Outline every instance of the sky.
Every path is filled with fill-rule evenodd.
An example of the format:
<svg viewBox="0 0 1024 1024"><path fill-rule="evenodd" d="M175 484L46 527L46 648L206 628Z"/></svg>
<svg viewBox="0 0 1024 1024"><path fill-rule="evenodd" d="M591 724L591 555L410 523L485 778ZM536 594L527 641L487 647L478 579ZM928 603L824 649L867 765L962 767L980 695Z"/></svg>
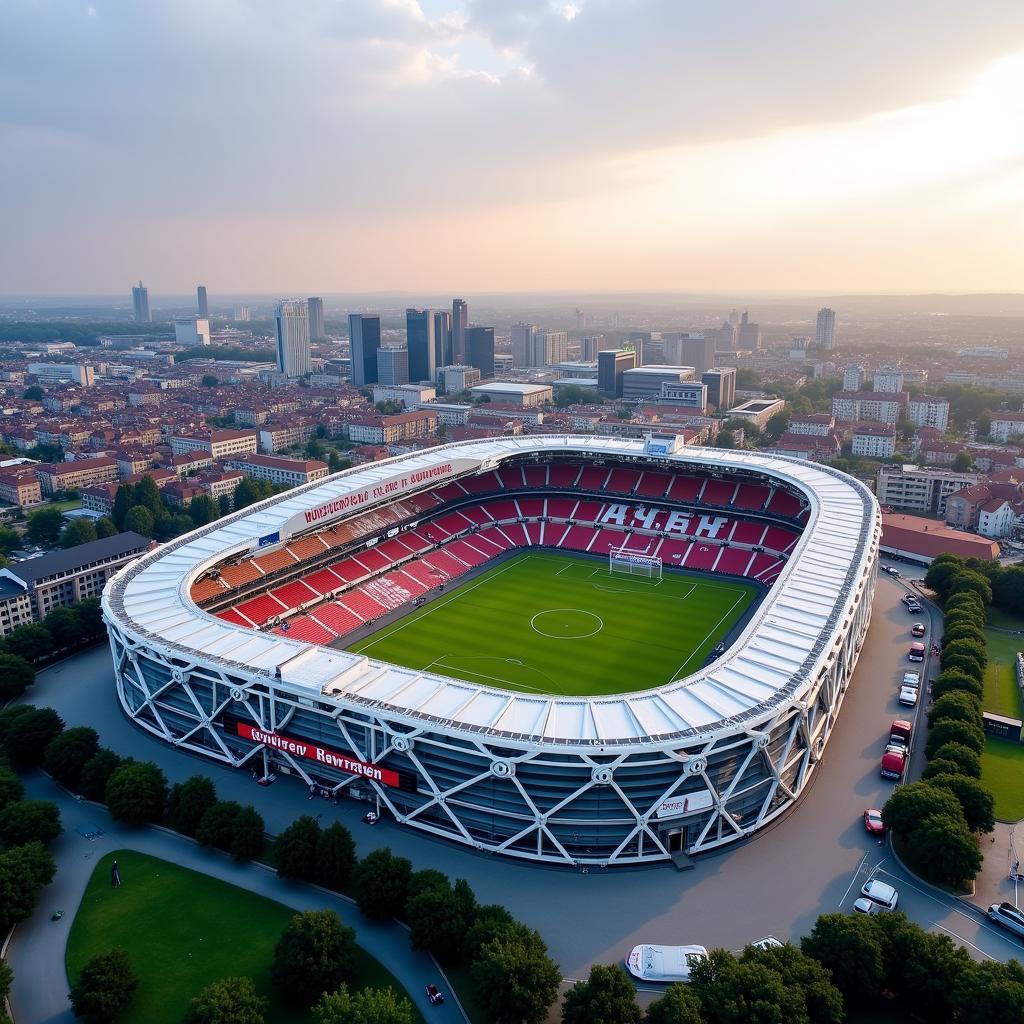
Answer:
<svg viewBox="0 0 1024 1024"><path fill-rule="evenodd" d="M1024 271L1024 5L1016 0L729 0L0 0L0 294L118 294L140 277L156 293L184 293L203 280L212 293L450 292L607 290L807 292L1023 291Z"/></svg>

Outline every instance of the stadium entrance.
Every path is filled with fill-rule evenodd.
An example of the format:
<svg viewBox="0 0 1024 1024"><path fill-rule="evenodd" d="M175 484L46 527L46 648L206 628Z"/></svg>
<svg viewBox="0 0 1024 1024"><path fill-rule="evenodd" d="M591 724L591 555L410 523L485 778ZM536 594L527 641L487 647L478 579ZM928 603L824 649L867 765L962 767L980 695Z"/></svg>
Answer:
<svg viewBox="0 0 1024 1024"><path fill-rule="evenodd" d="M695 865L687 853L690 844L689 829L687 825L677 825L661 832L661 838L676 869L680 871L692 869Z"/></svg>

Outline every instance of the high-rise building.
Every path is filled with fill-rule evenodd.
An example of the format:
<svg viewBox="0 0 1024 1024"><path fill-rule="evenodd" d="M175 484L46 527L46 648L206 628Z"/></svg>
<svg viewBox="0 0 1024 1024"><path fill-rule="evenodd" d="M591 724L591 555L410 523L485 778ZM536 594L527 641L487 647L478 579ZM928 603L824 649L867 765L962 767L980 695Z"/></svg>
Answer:
<svg viewBox="0 0 1024 1024"><path fill-rule="evenodd" d="M530 367L544 367L567 361L568 357L568 336L566 331L545 331L536 329L531 332L528 347L528 361L526 365Z"/></svg>
<svg viewBox="0 0 1024 1024"><path fill-rule="evenodd" d="M469 365L479 370L482 379L486 380L494 377L494 327L487 327L473 326L466 329L466 345Z"/></svg>
<svg viewBox="0 0 1024 1024"><path fill-rule="evenodd" d="M836 312L830 308L823 307L817 312L815 343L818 348L830 350L834 347Z"/></svg>
<svg viewBox="0 0 1024 1024"><path fill-rule="evenodd" d="M468 307L466 301L462 299L454 299L452 306L451 324L452 346L452 360L456 362L466 362L466 331L468 327Z"/></svg>
<svg viewBox="0 0 1024 1024"><path fill-rule="evenodd" d="M734 307L730 312L727 323L733 326L738 326L740 320L738 312Z"/></svg>
<svg viewBox="0 0 1024 1024"><path fill-rule="evenodd" d="M319 341L325 339L324 305L321 297L309 297L307 300L310 341Z"/></svg>
<svg viewBox="0 0 1024 1024"><path fill-rule="evenodd" d="M348 317L351 360L351 381L354 386L360 387L377 382L377 361L376 354L380 347L381 338L380 317L375 315L352 314Z"/></svg>
<svg viewBox="0 0 1024 1024"><path fill-rule="evenodd" d="M409 353L407 347L385 347L377 350L376 356L377 366L377 383L383 385L403 385L409 383Z"/></svg>
<svg viewBox="0 0 1024 1024"><path fill-rule="evenodd" d="M434 311L429 309L416 309L410 308L406 310L407 334L407 341L409 356L409 370L410 380L414 382L434 381L437 365L436 359Z"/></svg>
<svg viewBox="0 0 1024 1024"><path fill-rule="evenodd" d="M580 349L579 360L585 362L594 362L597 358L597 353L605 346L605 340L603 335L582 336L579 340Z"/></svg>
<svg viewBox="0 0 1024 1024"><path fill-rule="evenodd" d="M637 367L637 356L635 350L613 349L598 352L598 390L602 395L612 398L618 398L622 396L623 386L623 374L628 370Z"/></svg>
<svg viewBox="0 0 1024 1024"><path fill-rule="evenodd" d="M249 307L244 305L240 305L235 307L234 306L233 317L236 322L249 322L251 319L251 311Z"/></svg>
<svg viewBox="0 0 1024 1024"><path fill-rule="evenodd" d="M701 380L707 387L707 402L720 410L726 410L735 406L736 367L718 367L701 373Z"/></svg>
<svg viewBox="0 0 1024 1024"><path fill-rule="evenodd" d="M140 280L137 286L132 286L133 319L137 322L151 322L152 318L149 303L148 290Z"/></svg>
<svg viewBox="0 0 1024 1024"><path fill-rule="evenodd" d="M663 334L664 358L669 365L692 365L698 375L715 367L716 332L671 332Z"/></svg>
<svg viewBox="0 0 1024 1024"><path fill-rule="evenodd" d="M858 364L850 364L844 369L843 378L843 391L852 392L856 392L860 390L865 378L865 372L864 367Z"/></svg>
<svg viewBox="0 0 1024 1024"><path fill-rule="evenodd" d="M176 343L186 348L211 345L211 336L209 320L201 317L187 316L189 317L176 317L174 323Z"/></svg>
<svg viewBox="0 0 1024 1024"><path fill-rule="evenodd" d="M278 370L290 378L298 378L309 374L312 369L310 342L308 307L306 302L301 300L284 300L276 304L274 312L276 324Z"/></svg>
<svg viewBox="0 0 1024 1024"><path fill-rule="evenodd" d="M761 346L761 333L758 323L749 321L749 313L744 310L739 324L737 341L739 349L759 350Z"/></svg>
<svg viewBox="0 0 1024 1024"><path fill-rule="evenodd" d="M208 319L209 315L207 289L205 285L199 285L197 288L197 304L198 316L203 319Z"/></svg>
<svg viewBox="0 0 1024 1024"><path fill-rule="evenodd" d="M534 325L521 322L516 322L511 329L511 343L513 362L513 366L517 368L524 368L532 365L530 361L531 355L530 344L532 335L537 329Z"/></svg>
<svg viewBox="0 0 1024 1024"><path fill-rule="evenodd" d="M451 364L454 356L453 345L452 318L450 313L445 310L433 312L434 322L435 375L438 368Z"/></svg>
<svg viewBox="0 0 1024 1024"><path fill-rule="evenodd" d="M728 321L724 321L719 329L715 331L716 351L732 351L737 349L737 341L738 329L736 325Z"/></svg>
<svg viewBox="0 0 1024 1024"><path fill-rule="evenodd" d="M904 377L902 370L898 367L892 366L884 366L875 371L873 377L873 388L874 392L897 393L903 391Z"/></svg>

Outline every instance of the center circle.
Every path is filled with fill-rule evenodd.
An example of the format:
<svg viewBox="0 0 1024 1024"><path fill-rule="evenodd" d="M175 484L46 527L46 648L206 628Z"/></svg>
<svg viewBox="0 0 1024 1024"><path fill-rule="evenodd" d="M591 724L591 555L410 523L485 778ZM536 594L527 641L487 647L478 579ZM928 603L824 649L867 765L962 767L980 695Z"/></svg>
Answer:
<svg viewBox="0 0 1024 1024"><path fill-rule="evenodd" d="M585 610L566 608L555 608L536 613L530 620L530 624L534 631L543 636L556 639L578 639L590 637L601 631L604 626L603 619L596 614Z"/></svg>

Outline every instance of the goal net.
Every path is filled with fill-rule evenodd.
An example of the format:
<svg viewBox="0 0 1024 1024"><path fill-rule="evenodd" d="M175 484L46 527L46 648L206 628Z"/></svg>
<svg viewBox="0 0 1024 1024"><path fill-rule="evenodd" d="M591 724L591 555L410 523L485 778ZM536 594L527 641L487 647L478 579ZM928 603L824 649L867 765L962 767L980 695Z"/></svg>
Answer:
<svg viewBox="0 0 1024 1024"><path fill-rule="evenodd" d="M662 578L663 564L660 558L656 556L637 553L623 549L609 551L609 575L625 575L659 580Z"/></svg>

